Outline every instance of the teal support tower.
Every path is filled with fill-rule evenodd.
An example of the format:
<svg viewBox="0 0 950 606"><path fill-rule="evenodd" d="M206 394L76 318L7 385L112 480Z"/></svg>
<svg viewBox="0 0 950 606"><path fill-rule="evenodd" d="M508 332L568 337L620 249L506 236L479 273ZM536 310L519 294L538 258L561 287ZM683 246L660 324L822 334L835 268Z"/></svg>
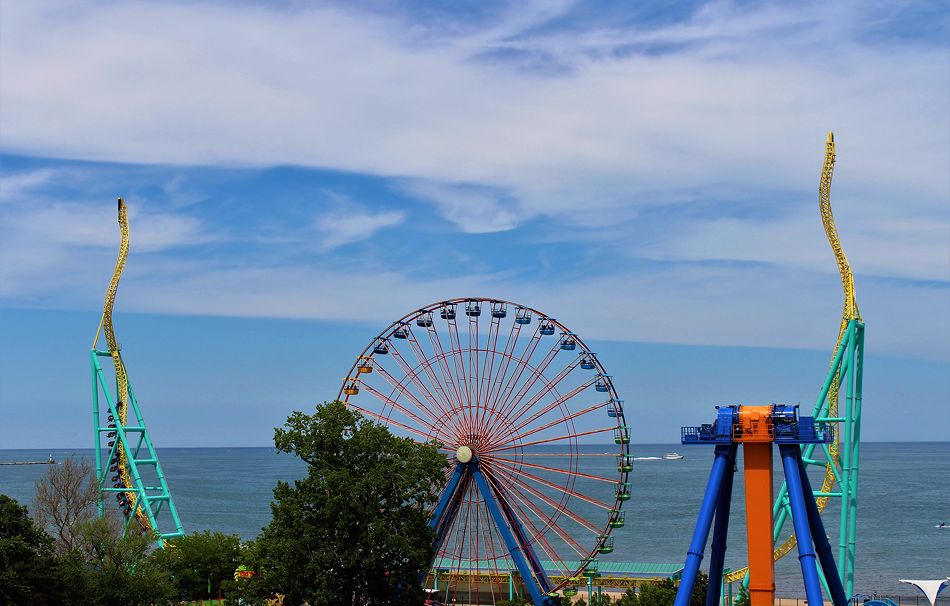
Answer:
<svg viewBox="0 0 950 606"><path fill-rule="evenodd" d="M159 547L164 547L168 539L185 535L163 471L126 371L115 336L112 315L118 284L129 252L129 232L126 206L121 198L117 201L121 238L119 255L113 276L106 294L101 322L90 352L93 425L93 441L96 475L99 493L98 514L105 515L105 498L114 498L125 519L125 532L132 530L153 534ZM96 347L103 332L108 348L104 350ZM110 358L111 364L103 368L100 358Z"/></svg>

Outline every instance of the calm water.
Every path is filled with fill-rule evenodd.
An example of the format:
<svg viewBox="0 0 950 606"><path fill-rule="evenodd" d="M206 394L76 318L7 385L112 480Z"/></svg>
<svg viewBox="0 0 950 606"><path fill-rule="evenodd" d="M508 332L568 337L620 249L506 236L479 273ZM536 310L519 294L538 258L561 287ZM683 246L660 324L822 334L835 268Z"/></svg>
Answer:
<svg viewBox="0 0 950 606"><path fill-rule="evenodd" d="M950 530L934 528L942 521L950 522L950 443L863 444L861 465L856 584L857 591L912 595L917 591L898 582L898 578L940 578L950 575ZM294 458L266 448L160 449L160 458L186 531L214 529L252 539L269 520L272 489L277 479L292 480L305 474L305 466ZM637 461L631 476L633 499L627 503L626 527L614 531L617 551L601 560L651 562L682 562L695 520L712 457L711 448L674 445L639 445L633 450L636 456L659 456L672 449L687 456L681 461ZM0 466L0 491L28 505L32 502L35 482L48 470L45 466ZM744 535L740 473L737 477L726 566L744 566ZM779 595L804 596L799 568L794 553L777 564ZM70 455L92 459L92 450L0 450L0 461L45 460L51 453L58 461ZM616 471L614 460L604 457L581 457L588 473L607 475ZM605 499L611 489L598 482L578 483L576 488ZM837 503L832 499L826 521L833 545L837 536ZM608 446L583 446L584 452L606 452ZM589 515L582 502L577 512Z"/></svg>

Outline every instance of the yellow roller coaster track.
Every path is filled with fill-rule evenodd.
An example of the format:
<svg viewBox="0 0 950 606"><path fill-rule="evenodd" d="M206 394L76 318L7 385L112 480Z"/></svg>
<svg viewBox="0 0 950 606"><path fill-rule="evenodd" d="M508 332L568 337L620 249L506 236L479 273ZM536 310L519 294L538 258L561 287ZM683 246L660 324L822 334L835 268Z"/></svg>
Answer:
<svg viewBox="0 0 950 606"><path fill-rule="evenodd" d="M116 337L113 322L113 310L117 291L129 252L130 235L127 208L123 199L118 198L118 221L120 228L120 246L115 268L105 296L102 315L92 347L96 348L100 335L104 332L107 345L114 365L116 378L116 408L119 417L118 421L123 425L127 422L129 389L127 374ZM137 494L135 490L132 476L130 472L125 448L120 442L115 449L118 469L123 488L130 488L129 492L124 493L137 520L146 533L154 530L148 517L141 507L137 506Z"/></svg>
<svg viewBox="0 0 950 606"><path fill-rule="evenodd" d="M832 351L832 363L851 319L861 319L856 301L852 270L839 238L831 206L830 194L835 160L835 146L833 133L829 133L825 145L824 159L819 181L819 209L826 237L833 251L838 267L844 294L844 300L841 320L835 346ZM839 445L837 441L830 444L829 450L830 458L826 461L825 472L820 491L824 494L830 493L836 482L835 469L839 462ZM828 417L837 417L838 413L840 374L833 379L828 394ZM794 533L775 549L773 556L776 561L786 555L797 545ZM731 583L744 579L749 570L747 566L725 574L725 581ZM823 511L827 503L829 496L816 497L819 512Z"/></svg>

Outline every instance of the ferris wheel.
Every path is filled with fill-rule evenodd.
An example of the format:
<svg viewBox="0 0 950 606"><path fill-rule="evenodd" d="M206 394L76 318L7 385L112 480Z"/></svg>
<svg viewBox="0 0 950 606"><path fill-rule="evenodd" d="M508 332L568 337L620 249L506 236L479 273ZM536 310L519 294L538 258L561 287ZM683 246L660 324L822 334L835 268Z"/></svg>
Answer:
<svg viewBox="0 0 950 606"><path fill-rule="evenodd" d="M435 591L463 595L473 604L507 597L512 574L517 572L534 604L545 604L557 591L573 596L583 577L597 573L597 555L614 551L612 530L624 526L623 503L630 499L630 432L616 388L596 354L575 333L550 316L532 308L502 300L476 297L452 299L431 304L394 321L362 351L342 384L339 398L357 412L419 442L435 442L451 463L431 523L436 533L436 549L431 582Z"/></svg>

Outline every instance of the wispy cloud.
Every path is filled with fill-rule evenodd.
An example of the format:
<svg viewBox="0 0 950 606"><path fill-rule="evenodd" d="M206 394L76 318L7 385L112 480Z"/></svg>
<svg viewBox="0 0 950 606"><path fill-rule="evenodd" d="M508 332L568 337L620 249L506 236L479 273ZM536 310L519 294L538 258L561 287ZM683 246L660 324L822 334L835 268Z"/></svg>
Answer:
<svg viewBox="0 0 950 606"><path fill-rule="evenodd" d="M405 221L405 212L393 211L374 213L352 206L344 210L335 210L324 213L315 218L313 224L320 235L319 246L324 251L331 250L348 244L352 244L370 238L380 230L397 226Z"/></svg>
<svg viewBox="0 0 950 606"><path fill-rule="evenodd" d="M390 190L380 204L267 207L233 194L213 216L185 177L172 176L145 191L168 198L163 206L141 205L134 227L138 249L162 252L142 263L163 270L138 283L130 274L130 300L151 311L292 316L391 317L425 301L468 292L511 293L582 316L595 300L601 308L588 330L609 337L757 344L777 301L803 301L803 316L782 312L794 345L824 344L808 327L819 311L809 302L837 283L818 221L815 194L825 132L836 130L840 152L833 195L843 239L870 300L865 307L902 329L905 340L888 337L896 349L915 331L906 311L945 307L950 260L948 71L945 41L878 36L895 10L884 3L743 4L716 0L674 19L627 19L618 24L576 3L514 5L489 18L414 23L411 16L363 11L351 5L294 6L293 10L250 4L37 2L6 4L0 26L0 129L5 153L176 166L307 167L375 178ZM24 297L51 297L65 287L98 299L98 288L81 286L90 263L107 276L115 240L113 211L70 205L48 193L40 205L31 192L53 178L47 170L6 174L0 188L7 207L1 220L3 291ZM202 258L177 259L174 253L204 240L235 208L264 225L257 236L282 239L265 260L221 246ZM447 223L455 232L452 252L472 263L444 263L423 278L390 258L427 258L429 238L387 238L417 228L441 233ZM346 271L317 273L311 255L343 249L349 262L373 268L357 279ZM365 304L329 306L316 300L328 285ZM919 338L941 352L950 330L942 325ZM563 269L579 257L576 282ZM419 208L436 210L435 224ZM512 257L522 273L511 277Z"/></svg>
<svg viewBox="0 0 950 606"><path fill-rule="evenodd" d="M530 215L519 208L519 204L511 196L490 188L448 184L423 181L406 182L402 187L409 194L434 204L443 218L458 227L460 231L467 233L486 233L510 230L516 227Z"/></svg>

